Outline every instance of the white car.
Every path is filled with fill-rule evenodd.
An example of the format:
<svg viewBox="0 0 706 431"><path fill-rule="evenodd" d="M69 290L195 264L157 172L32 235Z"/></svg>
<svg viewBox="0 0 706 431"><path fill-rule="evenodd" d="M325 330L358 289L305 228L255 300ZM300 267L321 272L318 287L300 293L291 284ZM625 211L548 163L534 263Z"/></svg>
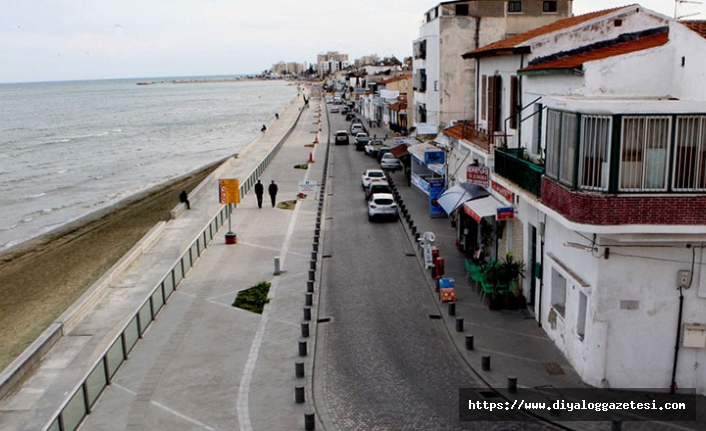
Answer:
<svg viewBox="0 0 706 431"><path fill-rule="evenodd" d="M368 220L372 221L376 218L390 218L393 220L398 220L398 210L392 194L386 193L377 193L372 195L368 203Z"/></svg>
<svg viewBox="0 0 706 431"><path fill-rule="evenodd" d="M362 175L362 186L364 189L370 186L371 182L375 180L382 180L386 179L385 174L382 169L367 169Z"/></svg>
<svg viewBox="0 0 706 431"><path fill-rule="evenodd" d="M389 153L385 153L382 157L380 163L382 170L390 170L394 171L402 169L402 164L400 160L396 158L393 154Z"/></svg>
<svg viewBox="0 0 706 431"><path fill-rule="evenodd" d="M350 130L352 135L354 135L360 132L364 132L365 130L364 126L362 124L358 123L355 123L351 125Z"/></svg>
<svg viewBox="0 0 706 431"><path fill-rule="evenodd" d="M377 155L378 149L384 145L383 141L379 140L374 140L370 142L369 143L369 144L365 146L364 150L365 154L370 156L372 157L376 157Z"/></svg>
<svg viewBox="0 0 706 431"><path fill-rule="evenodd" d="M331 113L339 113L340 111L340 107L335 105L331 107L330 110Z"/></svg>

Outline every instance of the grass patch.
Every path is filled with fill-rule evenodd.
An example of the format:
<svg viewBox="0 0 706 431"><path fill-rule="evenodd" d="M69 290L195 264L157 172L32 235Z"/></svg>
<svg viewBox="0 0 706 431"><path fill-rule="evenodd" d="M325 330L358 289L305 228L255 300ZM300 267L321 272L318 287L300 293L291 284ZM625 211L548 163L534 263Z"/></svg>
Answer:
<svg viewBox="0 0 706 431"><path fill-rule="evenodd" d="M269 303L268 293L271 285L271 283L266 281L262 281L245 290L239 292L232 306L256 313L262 314L265 304Z"/></svg>
<svg viewBox="0 0 706 431"><path fill-rule="evenodd" d="M288 201L284 201L280 202L277 204L277 208L282 209L293 210L297 202L296 200L290 200Z"/></svg>
<svg viewBox="0 0 706 431"><path fill-rule="evenodd" d="M305 144L304 147L312 148L316 146L315 145L314 143L310 144Z"/></svg>
<svg viewBox="0 0 706 431"><path fill-rule="evenodd" d="M293 166L295 167L293 168L298 169L308 169L308 164L298 164Z"/></svg>

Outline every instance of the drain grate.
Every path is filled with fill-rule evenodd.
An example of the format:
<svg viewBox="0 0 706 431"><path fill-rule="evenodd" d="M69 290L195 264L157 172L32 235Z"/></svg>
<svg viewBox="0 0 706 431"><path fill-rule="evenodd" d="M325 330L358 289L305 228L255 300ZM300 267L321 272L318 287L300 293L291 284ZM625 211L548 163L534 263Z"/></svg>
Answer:
<svg viewBox="0 0 706 431"><path fill-rule="evenodd" d="M543 365L548 375L564 375L565 373L563 369L558 363L554 362L546 362L548 363L543 363Z"/></svg>
<svg viewBox="0 0 706 431"><path fill-rule="evenodd" d="M416 254L414 253L405 253L405 256L408 257L416 257Z"/></svg>
<svg viewBox="0 0 706 431"><path fill-rule="evenodd" d="M323 317L325 318L321 318L317 319L317 323L327 323L331 321L331 318L329 317Z"/></svg>
<svg viewBox="0 0 706 431"><path fill-rule="evenodd" d="M330 258L333 256L329 254L330 255L323 255L322 257L323 259Z"/></svg>
<svg viewBox="0 0 706 431"><path fill-rule="evenodd" d="M441 319L441 315L437 314L430 314L428 315L429 319Z"/></svg>

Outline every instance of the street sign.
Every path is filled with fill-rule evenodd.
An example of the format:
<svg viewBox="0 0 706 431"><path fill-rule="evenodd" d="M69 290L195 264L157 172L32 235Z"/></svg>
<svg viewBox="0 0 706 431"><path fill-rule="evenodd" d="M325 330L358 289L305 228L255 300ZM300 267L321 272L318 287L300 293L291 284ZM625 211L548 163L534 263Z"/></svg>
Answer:
<svg viewBox="0 0 706 431"><path fill-rule="evenodd" d="M305 181L299 181L298 184L298 193L302 194L311 194L315 193L315 190L317 186L317 181L307 180Z"/></svg>
<svg viewBox="0 0 706 431"><path fill-rule="evenodd" d="M236 204L240 203L239 183L239 179L220 179L219 182L219 202L222 204Z"/></svg>

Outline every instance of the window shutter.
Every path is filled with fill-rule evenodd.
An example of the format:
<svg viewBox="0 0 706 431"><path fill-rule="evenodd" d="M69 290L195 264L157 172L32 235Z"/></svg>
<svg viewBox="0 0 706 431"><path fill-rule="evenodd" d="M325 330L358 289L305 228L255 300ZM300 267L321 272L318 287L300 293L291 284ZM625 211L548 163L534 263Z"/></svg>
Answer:
<svg viewBox="0 0 706 431"><path fill-rule="evenodd" d="M510 94L510 115L509 126L512 130L517 128L518 100L518 92L519 82L517 76L511 76Z"/></svg>

